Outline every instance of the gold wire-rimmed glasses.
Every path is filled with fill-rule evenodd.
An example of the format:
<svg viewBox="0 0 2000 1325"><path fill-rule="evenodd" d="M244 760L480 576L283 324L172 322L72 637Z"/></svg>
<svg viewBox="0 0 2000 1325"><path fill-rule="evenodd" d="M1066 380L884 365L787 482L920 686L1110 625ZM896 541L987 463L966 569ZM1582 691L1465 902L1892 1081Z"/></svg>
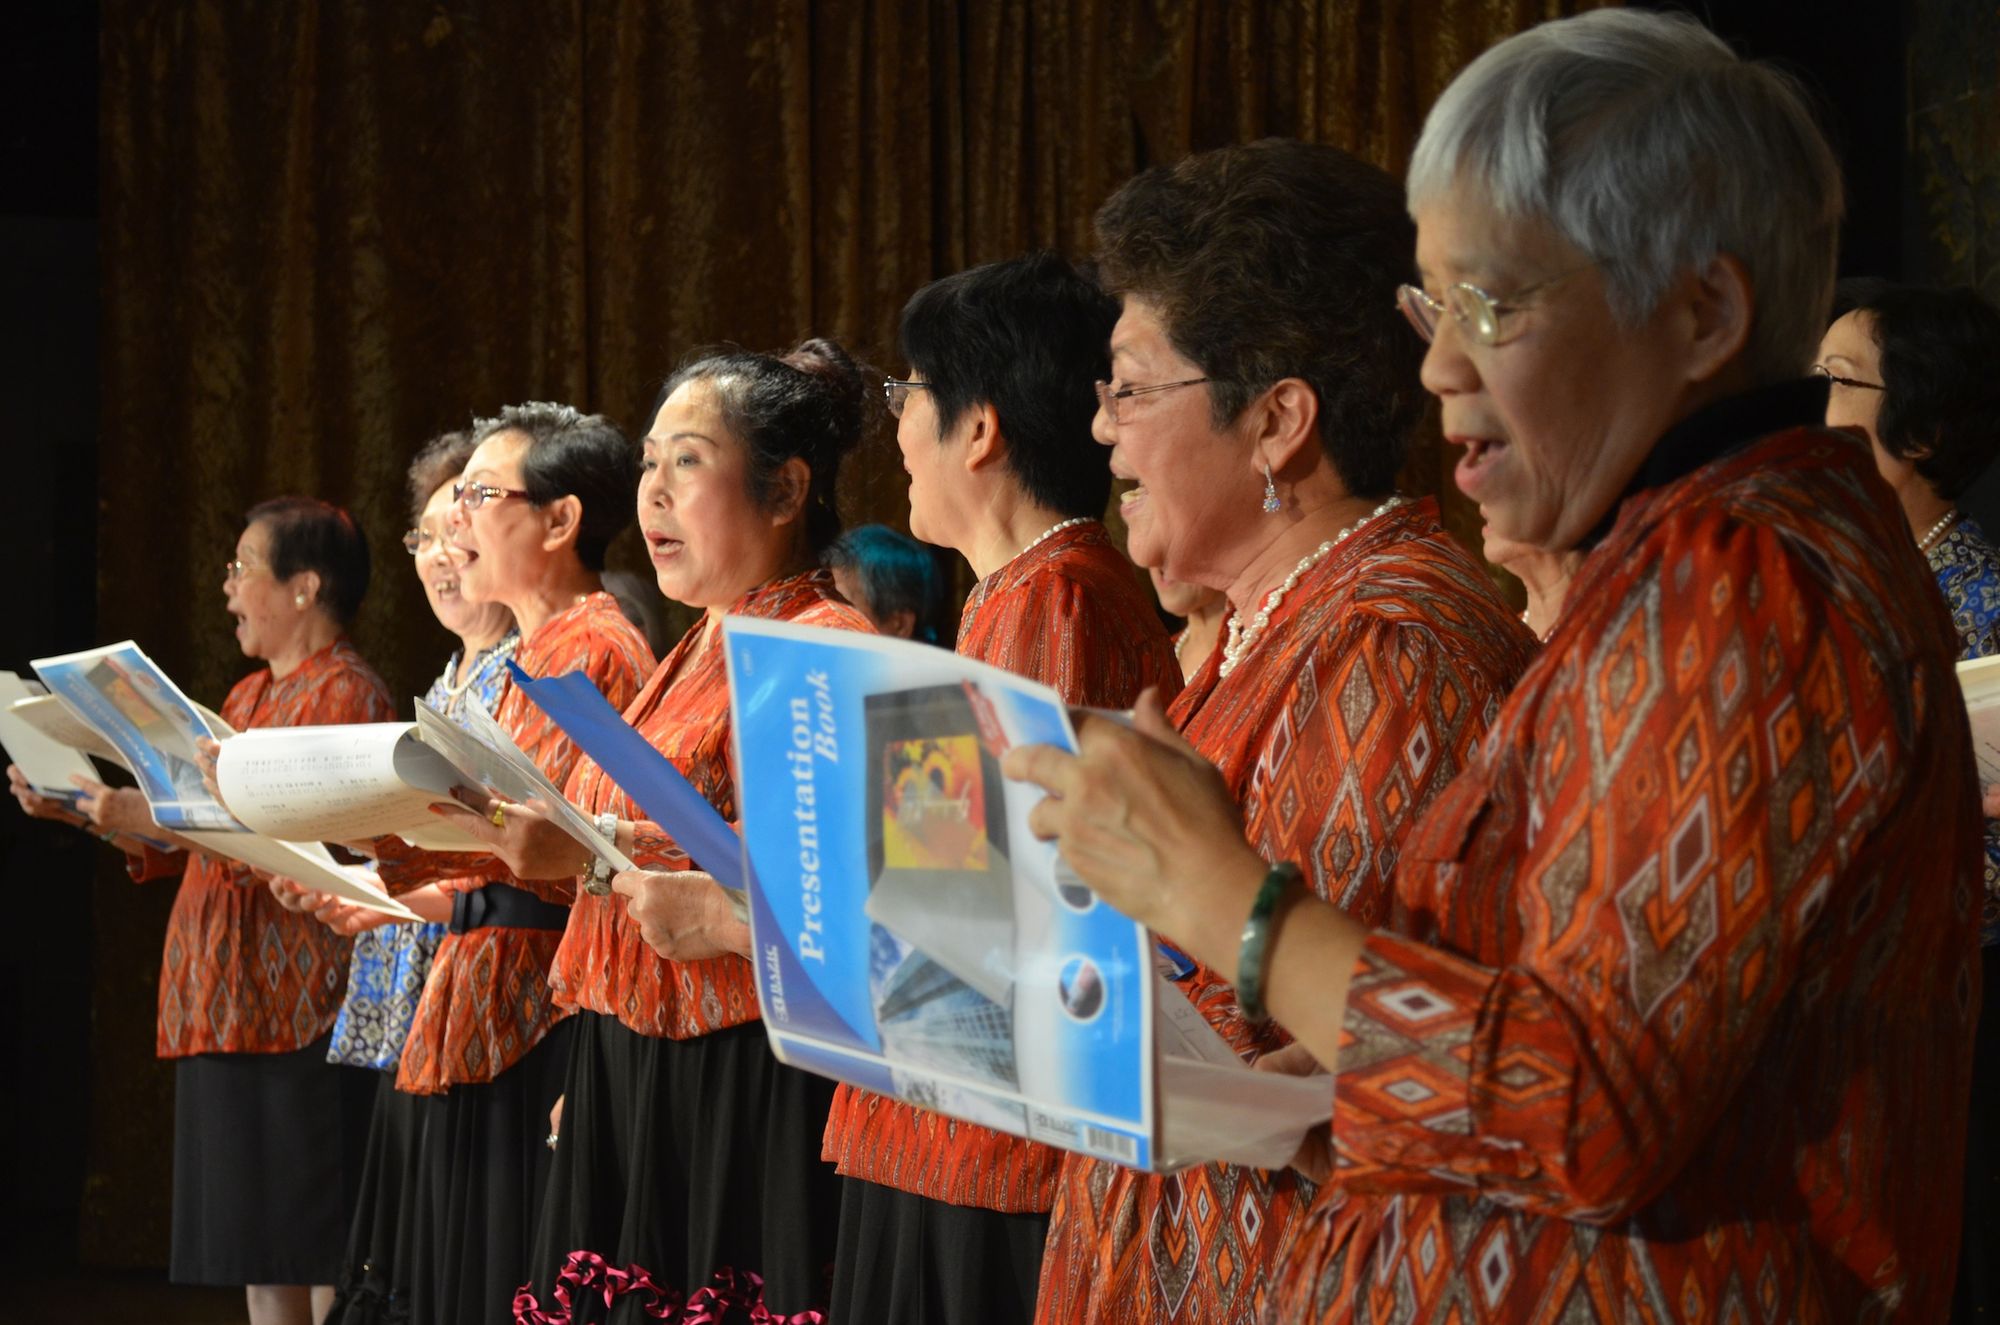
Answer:
<svg viewBox="0 0 2000 1325"><path fill-rule="evenodd" d="M1587 269L1591 264L1584 264L1524 287L1503 299L1467 282L1458 282L1445 287L1441 297L1434 297L1417 285L1405 284L1398 287L1398 306L1426 344L1434 341L1440 318L1449 313L1475 343L1492 348L1509 340L1507 317L1523 309L1525 298Z"/></svg>

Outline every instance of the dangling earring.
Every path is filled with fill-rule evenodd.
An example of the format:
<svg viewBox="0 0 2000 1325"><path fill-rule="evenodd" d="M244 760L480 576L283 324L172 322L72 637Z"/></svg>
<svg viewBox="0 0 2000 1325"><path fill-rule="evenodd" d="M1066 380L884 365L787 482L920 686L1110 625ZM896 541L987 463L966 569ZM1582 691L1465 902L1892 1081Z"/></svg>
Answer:
<svg viewBox="0 0 2000 1325"><path fill-rule="evenodd" d="M1262 503L1262 510L1266 515L1278 513L1281 509L1281 503L1277 493L1271 469L1267 462L1264 466L1266 481Z"/></svg>

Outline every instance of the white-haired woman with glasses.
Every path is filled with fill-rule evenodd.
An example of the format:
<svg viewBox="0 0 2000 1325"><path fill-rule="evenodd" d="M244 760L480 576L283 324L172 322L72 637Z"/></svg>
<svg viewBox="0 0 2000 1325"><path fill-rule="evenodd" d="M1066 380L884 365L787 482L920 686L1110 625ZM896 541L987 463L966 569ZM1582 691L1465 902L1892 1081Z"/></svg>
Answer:
<svg viewBox="0 0 2000 1325"><path fill-rule="evenodd" d="M1838 167L1793 85L1682 17L1611 9L1531 29L1475 60L1432 109L1407 181L1422 284L1404 297L1430 348L1421 373L1462 456L1456 478L1500 536L1548 551L1586 549L1550 638L1466 769L1419 818L1393 866L1394 911L1371 926L1288 886L1286 871L1236 844L1234 808L1205 764L1143 708L1135 731L1087 723L1081 758L1018 749L1007 768L1054 791L1034 820L1107 900L1175 936L1298 1039L1290 1055L1331 1069L1332 1128L1300 1159L1330 1175L1271 1292L1277 1319L1941 1321L1950 1295L1976 987L1979 803L1948 618L1864 447L1821 426L1826 386L1805 378L1830 302L1840 199Z"/></svg>

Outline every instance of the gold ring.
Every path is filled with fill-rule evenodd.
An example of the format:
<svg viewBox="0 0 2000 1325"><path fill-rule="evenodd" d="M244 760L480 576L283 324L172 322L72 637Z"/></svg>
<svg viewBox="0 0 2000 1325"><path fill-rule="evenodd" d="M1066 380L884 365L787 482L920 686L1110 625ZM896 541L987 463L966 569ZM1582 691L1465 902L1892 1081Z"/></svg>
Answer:
<svg viewBox="0 0 2000 1325"><path fill-rule="evenodd" d="M504 829L506 825L504 804L496 802L490 816L490 821L496 829Z"/></svg>

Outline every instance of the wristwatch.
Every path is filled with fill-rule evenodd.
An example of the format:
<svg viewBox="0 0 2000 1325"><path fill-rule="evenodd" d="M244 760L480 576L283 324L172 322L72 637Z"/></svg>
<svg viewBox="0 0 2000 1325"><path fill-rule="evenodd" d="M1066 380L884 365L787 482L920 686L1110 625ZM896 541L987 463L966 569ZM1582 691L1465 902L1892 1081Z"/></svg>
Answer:
<svg viewBox="0 0 2000 1325"><path fill-rule="evenodd" d="M598 896L608 895L611 891L610 883L613 872L611 864L600 856L594 855L584 885L585 892ZM597 815L595 821L596 831L609 843L616 845L618 819L616 814L608 811Z"/></svg>

